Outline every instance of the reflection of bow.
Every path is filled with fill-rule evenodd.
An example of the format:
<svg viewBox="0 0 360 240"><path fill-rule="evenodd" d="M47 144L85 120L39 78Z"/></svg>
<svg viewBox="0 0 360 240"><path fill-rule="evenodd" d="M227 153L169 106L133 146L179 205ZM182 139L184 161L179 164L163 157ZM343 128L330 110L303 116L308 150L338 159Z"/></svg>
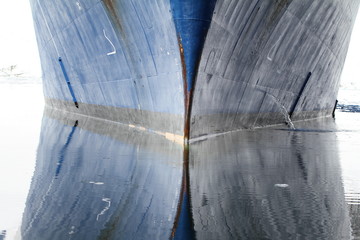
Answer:
<svg viewBox="0 0 360 240"><path fill-rule="evenodd" d="M66 150L71 141L73 135L78 124L78 120L76 120L74 126L73 126L71 131L64 146L63 147L60 152L60 159L57 164L58 168L57 166L55 177L56 178L59 174L62 166L62 162L63 163Z"/></svg>

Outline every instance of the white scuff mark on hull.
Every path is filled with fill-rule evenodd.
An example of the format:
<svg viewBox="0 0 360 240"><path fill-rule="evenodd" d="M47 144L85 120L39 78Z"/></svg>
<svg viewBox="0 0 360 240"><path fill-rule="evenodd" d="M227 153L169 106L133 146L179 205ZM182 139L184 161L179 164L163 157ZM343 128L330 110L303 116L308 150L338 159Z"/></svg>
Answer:
<svg viewBox="0 0 360 240"><path fill-rule="evenodd" d="M109 198L104 198L101 200L107 203L108 203L108 207L107 205L97 216L96 220L98 221L100 216L105 214L106 211L108 211L111 205L111 199Z"/></svg>
<svg viewBox="0 0 360 240"><path fill-rule="evenodd" d="M91 181L88 183L96 185L102 185L105 183L103 182L97 182Z"/></svg>
<svg viewBox="0 0 360 240"><path fill-rule="evenodd" d="M268 56L267 54L267 59L270 61L272 61L275 54L275 47L277 47L279 45L280 41L282 38L280 37L271 48L269 51Z"/></svg>
<svg viewBox="0 0 360 240"><path fill-rule="evenodd" d="M80 12L82 9L80 2L77 1L76 4Z"/></svg>
<svg viewBox="0 0 360 240"><path fill-rule="evenodd" d="M111 45L113 49L113 51L106 54L109 56L109 55L113 55L117 53L115 52L117 52L115 47L111 40L110 40L106 34L105 29L103 29L104 36L108 41Z"/></svg>
<svg viewBox="0 0 360 240"><path fill-rule="evenodd" d="M70 232L68 234L70 235L75 234L75 226L72 226Z"/></svg>

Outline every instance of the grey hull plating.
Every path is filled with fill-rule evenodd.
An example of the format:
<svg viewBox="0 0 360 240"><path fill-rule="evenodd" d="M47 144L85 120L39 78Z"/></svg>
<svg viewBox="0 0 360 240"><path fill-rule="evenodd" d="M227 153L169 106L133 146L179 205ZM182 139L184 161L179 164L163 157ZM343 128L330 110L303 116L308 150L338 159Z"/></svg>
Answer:
<svg viewBox="0 0 360 240"><path fill-rule="evenodd" d="M166 131L177 134L183 135L184 109L182 69L177 36L170 9L170 3L166 1L159 1L155 4L145 4L145 1L47 1L31 0L43 72L44 92L47 102L50 106L78 113L153 129ZM67 81L69 81L79 107L74 106L74 100L69 90ZM59 56L62 60L63 68L59 64Z"/></svg>
<svg viewBox="0 0 360 240"><path fill-rule="evenodd" d="M191 136L194 137L205 134L230 131L235 129L256 127L284 122L283 109L296 120L331 115L336 100L340 76L347 51L353 23L358 7L358 1L314 1L310 0L270 1L263 1L219 1L216 8L203 50L194 95L191 126Z"/></svg>
<svg viewBox="0 0 360 240"><path fill-rule="evenodd" d="M293 119L298 120L331 115L337 94L340 77L359 3L359 0L279 0L275 1L251 0L232 1L228 0L182 0L136 0L95 0L61 1L31 0L43 72L44 92L48 105L69 111L191 138L241 129L283 123L285 110Z"/></svg>

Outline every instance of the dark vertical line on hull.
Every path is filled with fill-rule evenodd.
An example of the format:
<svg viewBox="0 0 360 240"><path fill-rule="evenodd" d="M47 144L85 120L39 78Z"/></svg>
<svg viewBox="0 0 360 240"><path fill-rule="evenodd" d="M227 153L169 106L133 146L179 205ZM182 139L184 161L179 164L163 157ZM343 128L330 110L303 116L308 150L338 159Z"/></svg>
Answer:
<svg viewBox="0 0 360 240"><path fill-rule="evenodd" d="M335 112L338 104L338 100L336 100L334 105L332 113L332 117L335 118Z"/></svg>
<svg viewBox="0 0 360 240"><path fill-rule="evenodd" d="M303 94L304 90L307 85L312 74L310 71L307 75L307 76L302 86L302 88L301 88L296 100L293 105L289 113L290 118L291 118L301 97Z"/></svg>
<svg viewBox="0 0 360 240"><path fill-rule="evenodd" d="M62 61L61 57L60 56L58 60L62 71L67 84L69 90L76 108L79 108L79 106L76 98L72 87L71 84L70 80L67 74L66 70Z"/></svg>

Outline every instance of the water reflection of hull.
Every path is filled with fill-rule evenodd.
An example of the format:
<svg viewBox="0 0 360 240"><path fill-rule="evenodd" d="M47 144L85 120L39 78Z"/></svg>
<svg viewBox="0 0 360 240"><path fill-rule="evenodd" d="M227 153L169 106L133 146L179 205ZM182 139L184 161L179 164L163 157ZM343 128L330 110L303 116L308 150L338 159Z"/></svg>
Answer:
<svg viewBox="0 0 360 240"><path fill-rule="evenodd" d="M1 231L0 236L0 240L4 240L6 236L6 230L2 230L4 231Z"/></svg>
<svg viewBox="0 0 360 240"><path fill-rule="evenodd" d="M73 115L64 116L55 111L47 111L43 120L41 138L38 151L36 168L28 197L21 230L23 239L166 239L171 236L178 205L182 176L183 148L177 144L155 135L142 133L126 127Z"/></svg>
<svg viewBox="0 0 360 240"><path fill-rule="evenodd" d="M335 134L330 131L285 131L270 129L261 131L247 131L194 143L191 148L190 157L190 181L192 200L193 215L197 239L338 239L350 239L351 230L347 207L345 202ZM318 125L313 129L319 129Z"/></svg>
<svg viewBox="0 0 360 240"><path fill-rule="evenodd" d="M359 204L360 200L358 197L357 199L357 204L349 204L349 210L351 218L351 220L352 232L353 236L357 236L358 237L353 239L360 239L360 202Z"/></svg>

